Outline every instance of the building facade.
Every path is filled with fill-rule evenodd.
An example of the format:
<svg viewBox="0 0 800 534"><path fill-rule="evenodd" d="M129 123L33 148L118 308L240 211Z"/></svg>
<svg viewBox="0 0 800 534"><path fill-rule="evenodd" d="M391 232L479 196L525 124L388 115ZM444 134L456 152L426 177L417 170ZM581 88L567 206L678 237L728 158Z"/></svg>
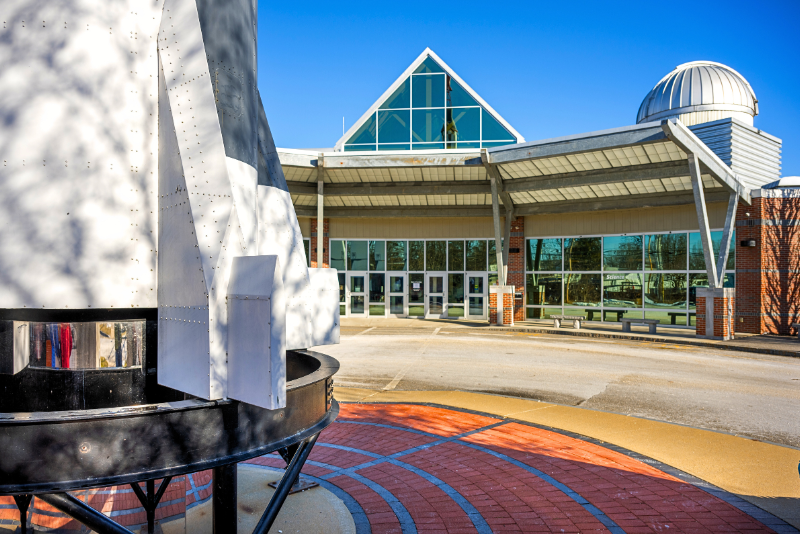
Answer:
<svg viewBox="0 0 800 534"><path fill-rule="evenodd" d="M341 315L353 317L416 317L487 320L496 317L490 286L513 286L513 317L515 321L545 319L551 314L584 315L588 321L617 322L623 318L659 319L662 325L695 329L706 309L698 309L698 292L705 288L736 289L755 275L746 269L737 274L737 261L744 265L752 251L739 243L748 235L740 220L751 206L761 205L761 190L780 178L781 140L752 127L759 103L745 78L729 67L708 61L682 64L657 83L638 108L637 125L529 143L432 51L427 48L329 151L277 149L304 237L309 266L331 266L339 271ZM771 330L763 322L737 315L737 328Z"/></svg>

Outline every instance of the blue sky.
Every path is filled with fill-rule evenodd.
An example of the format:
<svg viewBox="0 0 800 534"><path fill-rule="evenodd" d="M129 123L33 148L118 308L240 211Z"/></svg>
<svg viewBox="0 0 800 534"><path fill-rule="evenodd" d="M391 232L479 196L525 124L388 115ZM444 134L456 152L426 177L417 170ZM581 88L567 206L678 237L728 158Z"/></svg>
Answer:
<svg viewBox="0 0 800 534"><path fill-rule="evenodd" d="M651 87L678 64L696 60L718 61L732 67L748 78L759 100L760 115L755 118L755 127L783 139L783 176L800 174L800 1L788 2L601 2L495 3L462 1L452 5L429 2L259 2L259 87L277 146L291 148L332 147L342 134L342 116L348 129L426 47L431 48L529 141L634 124L639 105Z"/></svg>

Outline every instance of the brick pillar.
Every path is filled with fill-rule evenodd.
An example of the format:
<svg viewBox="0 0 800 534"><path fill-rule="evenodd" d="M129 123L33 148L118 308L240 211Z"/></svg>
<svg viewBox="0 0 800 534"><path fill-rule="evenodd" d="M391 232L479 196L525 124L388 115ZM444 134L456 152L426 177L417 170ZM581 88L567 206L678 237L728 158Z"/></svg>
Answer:
<svg viewBox="0 0 800 534"><path fill-rule="evenodd" d="M503 297L503 326L512 326L514 323L514 286L490 286L489 297L489 318L490 324L498 325L497 297L500 293Z"/></svg>
<svg viewBox="0 0 800 534"><path fill-rule="evenodd" d="M312 217L311 222L310 253L310 263L312 268L318 268L317 261L317 219ZM329 245L329 218L323 218L323 263L321 267L326 268L330 267L330 263L329 258L330 254Z"/></svg>
<svg viewBox="0 0 800 534"><path fill-rule="evenodd" d="M525 319L524 292L525 285L524 242L524 217L516 217L511 224L507 277L506 284L510 286L514 286L516 291L520 298L514 300L514 305L513 309L514 321L522 321Z"/></svg>
<svg viewBox="0 0 800 534"><path fill-rule="evenodd" d="M731 288L697 288L696 338L729 340L733 338L734 330L735 290Z"/></svg>
<svg viewBox="0 0 800 534"><path fill-rule="evenodd" d="M740 205L737 210L736 305L736 318L735 329L740 332L754 333L793 334L792 324L800 322L800 188L754 190L752 206ZM742 241L747 241L747 246L742 246Z"/></svg>

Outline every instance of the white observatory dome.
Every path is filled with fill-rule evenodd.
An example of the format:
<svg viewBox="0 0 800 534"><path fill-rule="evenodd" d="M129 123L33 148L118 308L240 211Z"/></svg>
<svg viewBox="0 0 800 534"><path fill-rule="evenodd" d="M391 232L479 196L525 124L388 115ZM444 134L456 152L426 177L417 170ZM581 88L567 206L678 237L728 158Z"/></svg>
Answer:
<svg viewBox="0 0 800 534"><path fill-rule="evenodd" d="M720 63L703 61L681 64L659 81L643 100L637 115L637 123L649 122L669 118L677 118L687 125L693 125L731 117L753 126L753 116L758 115L758 101L752 88L745 78L733 69Z"/></svg>

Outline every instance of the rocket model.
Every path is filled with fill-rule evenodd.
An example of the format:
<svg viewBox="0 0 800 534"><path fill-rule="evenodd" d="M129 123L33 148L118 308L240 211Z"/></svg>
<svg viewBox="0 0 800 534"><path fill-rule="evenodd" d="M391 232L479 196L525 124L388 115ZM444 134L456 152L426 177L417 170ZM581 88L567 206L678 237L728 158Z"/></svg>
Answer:
<svg viewBox="0 0 800 534"><path fill-rule="evenodd" d="M5 0L0 7L4 27L0 31L0 78L5 89L0 97L0 186L4 192L0 204L0 315L6 320L47 321L67 313L77 321L88 313L133 319L158 316L158 383L204 399L230 398L271 409L285 406L285 350L338 343L338 286L335 269L308 269L299 227L257 87L257 12L255 0L123 0L30 3L25 0Z"/></svg>

